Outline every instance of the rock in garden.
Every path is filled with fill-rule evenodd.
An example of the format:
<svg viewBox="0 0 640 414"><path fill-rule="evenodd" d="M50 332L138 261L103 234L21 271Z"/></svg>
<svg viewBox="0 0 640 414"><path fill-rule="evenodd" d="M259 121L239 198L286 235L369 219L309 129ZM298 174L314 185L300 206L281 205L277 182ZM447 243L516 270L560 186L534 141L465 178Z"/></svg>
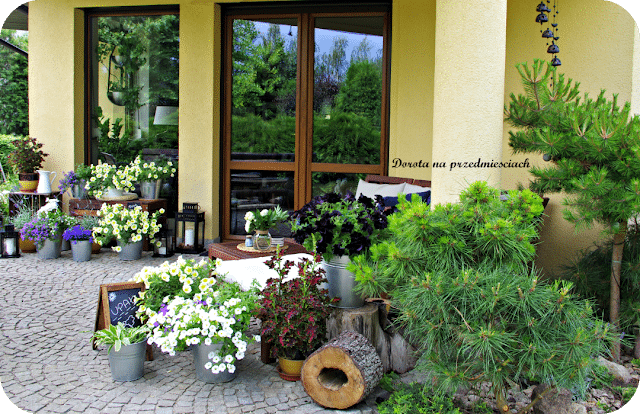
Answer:
<svg viewBox="0 0 640 414"><path fill-rule="evenodd" d="M603 357L599 357L598 362L602 365L606 367L610 374L614 376L616 380L623 384L628 384L632 382L632 378L631 374L627 368L621 365L611 361L607 360Z"/></svg>
<svg viewBox="0 0 640 414"><path fill-rule="evenodd" d="M586 408L579 404L574 403L572 400L573 395L569 390L561 388L550 390L543 395L541 399L534 404L533 409L533 414L586 414ZM541 384L534 389L532 395L532 401L547 390L548 386L545 384Z"/></svg>

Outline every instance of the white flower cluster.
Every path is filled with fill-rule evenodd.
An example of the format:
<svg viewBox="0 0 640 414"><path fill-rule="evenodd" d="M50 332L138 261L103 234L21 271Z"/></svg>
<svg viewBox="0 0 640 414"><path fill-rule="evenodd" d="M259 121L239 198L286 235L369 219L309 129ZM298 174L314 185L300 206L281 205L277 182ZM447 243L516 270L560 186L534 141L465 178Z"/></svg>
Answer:
<svg viewBox="0 0 640 414"><path fill-rule="evenodd" d="M244 358L247 347L247 341L242 331L244 327L235 317L249 311L246 306L241 306L241 300L237 298L228 299L221 304L215 302L214 296L208 296L201 300L195 300L175 297L169 301L146 322L153 330L147 343L159 345L161 351L175 356L176 350L186 346L202 344L207 345L223 342L221 353L211 353L205 367L215 373L219 373L228 370L231 374L236 370L235 362Z"/></svg>
<svg viewBox="0 0 640 414"><path fill-rule="evenodd" d="M129 165L133 173L138 181L154 181L160 179L166 179L174 176L177 171L172 162L163 160L156 162L152 161L144 163L138 155Z"/></svg>
<svg viewBox="0 0 640 414"><path fill-rule="evenodd" d="M132 191L137 178L131 164L120 168L110 164L104 163L96 165L91 165L91 178L86 182L85 189L92 195L98 198L103 196L103 190L110 187L127 191Z"/></svg>
<svg viewBox="0 0 640 414"><path fill-rule="evenodd" d="M248 211L245 215L244 217L245 221L245 230L248 234L252 229L253 222L257 219L254 213L250 211ZM268 215L269 214L269 210L268 209L264 209L258 214L263 217Z"/></svg>
<svg viewBox="0 0 640 414"><path fill-rule="evenodd" d="M159 231L161 226L157 222L157 217L150 216L149 212L143 210L140 206L130 209L121 204L103 204L101 208L97 213L100 218L99 225L93 229L93 237L101 246L107 239L114 238L129 243L142 240L143 235L150 235L153 243L153 236ZM157 215L164 214L164 209L160 209ZM113 250L120 251L117 245Z"/></svg>

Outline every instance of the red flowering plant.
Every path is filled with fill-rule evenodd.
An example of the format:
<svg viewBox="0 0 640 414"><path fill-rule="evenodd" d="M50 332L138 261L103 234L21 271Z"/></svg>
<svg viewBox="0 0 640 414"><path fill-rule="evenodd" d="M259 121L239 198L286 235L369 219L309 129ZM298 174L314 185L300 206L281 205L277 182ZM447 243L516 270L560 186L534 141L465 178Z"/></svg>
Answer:
<svg viewBox="0 0 640 414"><path fill-rule="evenodd" d="M320 287L326 280L324 276L325 271L318 266L322 258L316 254L313 259L303 258L297 264L299 277L285 280L294 264L291 260L282 260L282 252L278 249L275 255L265 262L267 266L277 272L278 278L270 278L262 292L262 296L257 313L257 317L262 320L261 340L272 345L271 351L273 356L280 356L289 359L304 359L323 344L326 339L326 320L331 311L330 304L339 300L329 298L327 290Z"/></svg>

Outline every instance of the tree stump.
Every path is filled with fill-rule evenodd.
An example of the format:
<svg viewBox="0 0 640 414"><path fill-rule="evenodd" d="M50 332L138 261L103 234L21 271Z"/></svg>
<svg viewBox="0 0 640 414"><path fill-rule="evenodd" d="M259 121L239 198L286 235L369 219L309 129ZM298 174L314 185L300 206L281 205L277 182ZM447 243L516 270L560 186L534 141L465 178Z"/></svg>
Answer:
<svg viewBox="0 0 640 414"><path fill-rule="evenodd" d="M319 405L329 408L344 409L352 406L363 400L378 384L383 375L382 363L375 350L365 336L352 331L346 331L311 354L305 361L301 371L301 379L306 392Z"/></svg>
<svg viewBox="0 0 640 414"><path fill-rule="evenodd" d="M396 331L387 317L388 313L386 302L379 303L371 302L360 308L350 309L335 309L327 321L327 332L330 339L335 338L345 331L352 330L365 336L375 348L382 362L384 372L393 371L400 374L407 372L414 368L417 360L414 349L409 342L404 339L401 334Z"/></svg>

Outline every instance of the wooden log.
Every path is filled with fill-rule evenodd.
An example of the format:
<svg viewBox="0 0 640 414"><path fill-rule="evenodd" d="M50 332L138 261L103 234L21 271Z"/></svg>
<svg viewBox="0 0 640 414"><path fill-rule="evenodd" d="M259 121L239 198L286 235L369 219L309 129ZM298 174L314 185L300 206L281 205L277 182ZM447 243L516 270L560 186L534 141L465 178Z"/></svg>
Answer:
<svg viewBox="0 0 640 414"><path fill-rule="evenodd" d="M341 409L349 408L361 401L376 387L383 375L382 363L375 350L368 340L361 334L351 331L346 331L311 354L304 362L301 372L301 380L306 392L315 402L323 407Z"/></svg>
<svg viewBox="0 0 640 414"><path fill-rule="evenodd" d="M382 362L384 372L393 371L400 374L407 372L414 368L417 360L415 350L393 326L387 317L388 309L386 302L374 303L370 302L359 308L351 309L342 309L336 308L332 313L327 322L327 331L329 339L335 338L345 331L352 330L365 336L375 348Z"/></svg>

